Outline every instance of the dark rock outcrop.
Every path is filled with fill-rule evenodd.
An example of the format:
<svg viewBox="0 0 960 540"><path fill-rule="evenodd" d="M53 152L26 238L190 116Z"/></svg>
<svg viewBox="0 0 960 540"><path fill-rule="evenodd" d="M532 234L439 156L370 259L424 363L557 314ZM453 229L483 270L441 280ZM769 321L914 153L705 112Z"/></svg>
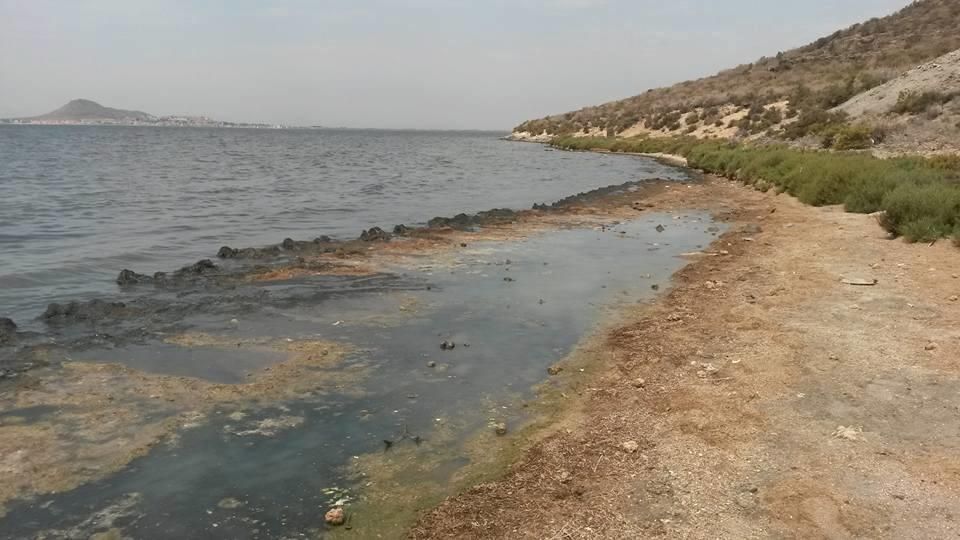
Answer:
<svg viewBox="0 0 960 540"><path fill-rule="evenodd" d="M240 251L234 248L227 246L222 246L219 250L216 257L223 259L228 259L237 257L239 255Z"/></svg>
<svg viewBox="0 0 960 540"><path fill-rule="evenodd" d="M391 235L379 227L373 227L373 228L363 231L360 236L360 240L365 242L382 241L390 241Z"/></svg>
<svg viewBox="0 0 960 540"><path fill-rule="evenodd" d="M146 283L149 283L153 281L153 277L138 273L128 269L124 269L119 274L116 281L119 285L124 286Z"/></svg>
<svg viewBox="0 0 960 540"><path fill-rule="evenodd" d="M97 299L87 302L71 302L65 305L57 303L51 303L40 318L49 323L70 323L82 321L93 321L106 318L118 318L127 314L128 310L126 304L119 302L110 302Z"/></svg>
<svg viewBox="0 0 960 540"><path fill-rule="evenodd" d="M11 318L0 317L0 344L10 343L16 340L17 325Z"/></svg>

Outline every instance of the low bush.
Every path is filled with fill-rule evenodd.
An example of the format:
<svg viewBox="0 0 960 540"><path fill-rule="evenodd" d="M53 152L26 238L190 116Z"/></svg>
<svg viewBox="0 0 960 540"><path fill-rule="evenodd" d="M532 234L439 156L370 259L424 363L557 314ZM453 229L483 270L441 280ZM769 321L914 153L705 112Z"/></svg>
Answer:
<svg viewBox="0 0 960 540"><path fill-rule="evenodd" d="M957 96L957 93L945 93L937 91L927 91L923 92L909 91L903 91L899 94L898 101L890 111L897 114L920 114L952 101L953 98Z"/></svg>
<svg viewBox="0 0 960 540"><path fill-rule="evenodd" d="M775 145L757 146L724 141L679 137L649 138L638 137L626 139L580 138L558 138L552 144L563 149L582 150L602 148L617 152L659 152L685 156L691 167L736 179L759 189L773 188L778 192L790 193L806 204L817 205L842 204L847 211L861 213L881 212L880 222L891 235L913 241L930 241L951 235L960 243L960 156L908 157L881 159L861 153L810 151ZM840 139L856 140L872 130L861 126Z"/></svg>

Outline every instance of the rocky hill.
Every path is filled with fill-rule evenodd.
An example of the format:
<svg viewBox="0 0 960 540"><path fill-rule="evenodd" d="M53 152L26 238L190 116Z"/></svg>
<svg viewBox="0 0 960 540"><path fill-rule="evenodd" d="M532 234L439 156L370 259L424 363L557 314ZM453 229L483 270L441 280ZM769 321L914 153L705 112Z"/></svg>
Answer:
<svg viewBox="0 0 960 540"><path fill-rule="evenodd" d="M875 112L884 105L861 106L873 98L865 97L849 103L852 99L891 83L899 92L904 90L922 93L926 90L907 88L915 81L922 86L924 78L906 73L927 62L946 65L957 58L946 53L960 49L960 0L919 0L889 16L872 19L820 39L803 47L779 53L702 79L680 83L668 88L654 89L630 98L527 122L514 129L516 139L543 139L558 135L645 135L654 136L687 135L702 137L751 138L776 137L832 145L842 130L859 130L855 133L840 134L841 146L860 147L898 138L890 130L900 129L906 122L898 121L880 125L857 124L857 120L867 121L866 110ZM949 110L941 123L949 129L937 137L942 141L957 140L954 130L958 130L948 100L938 104ZM932 62L943 55L944 61Z"/></svg>
<svg viewBox="0 0 960 540"><path fill-rule="evenodd" d="M105 107L93 101L85 99L75 99L52 112L38 116L22 119L32 121L67 122L100 121L115 121L119 122L152 121L157 120L154 116L141 111L125 110Z"/></svg>

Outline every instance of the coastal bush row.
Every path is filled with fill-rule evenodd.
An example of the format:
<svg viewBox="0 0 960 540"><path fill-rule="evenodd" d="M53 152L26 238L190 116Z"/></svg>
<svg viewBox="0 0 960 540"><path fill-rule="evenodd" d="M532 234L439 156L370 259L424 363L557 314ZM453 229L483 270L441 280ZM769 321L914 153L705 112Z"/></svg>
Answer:
<svg viewBox="0 0 960 540"><path fill-rule="evenodd" d="M665 138L570 138L555 139L553 146L571 150L604 150L620 152L677 154L686 157L691 167L742 181L763 190L772 188L795 196L804 203L818 206L842 204L847 211L859 213L879 213L880 224L894 236L913 241L932 241L951 235L960 242L960 156L946 156L933 158L911 157L880 159L867 154L800 150L779 145L756 146L723 141L705 141L687 137ZM865 132L842 135L854 138L866 136Z"/></svg>

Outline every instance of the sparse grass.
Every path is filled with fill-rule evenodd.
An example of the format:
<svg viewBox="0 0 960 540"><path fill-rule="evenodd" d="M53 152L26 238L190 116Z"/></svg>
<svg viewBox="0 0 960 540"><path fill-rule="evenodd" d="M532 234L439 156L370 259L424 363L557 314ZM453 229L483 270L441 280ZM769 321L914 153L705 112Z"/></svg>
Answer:
<svg viewBox="0 0 960 540"><path fill-rule="evenodd" d="M691 167L736 179L762 190L771 188L794 195L804 203L818 206L843 204L847 211L861 213L883 212L880 222L891 235L913 241L929 241L948 236L960 237L960 156L943 156L934 158L910 157L883 159L860 153L806 151L775 145L754 146L724 141L705 141L687 137L618 139L602 138L559 138L552 143L556 147L573 150L605 149L614 152L667 153L685 156Z"/></svg>

